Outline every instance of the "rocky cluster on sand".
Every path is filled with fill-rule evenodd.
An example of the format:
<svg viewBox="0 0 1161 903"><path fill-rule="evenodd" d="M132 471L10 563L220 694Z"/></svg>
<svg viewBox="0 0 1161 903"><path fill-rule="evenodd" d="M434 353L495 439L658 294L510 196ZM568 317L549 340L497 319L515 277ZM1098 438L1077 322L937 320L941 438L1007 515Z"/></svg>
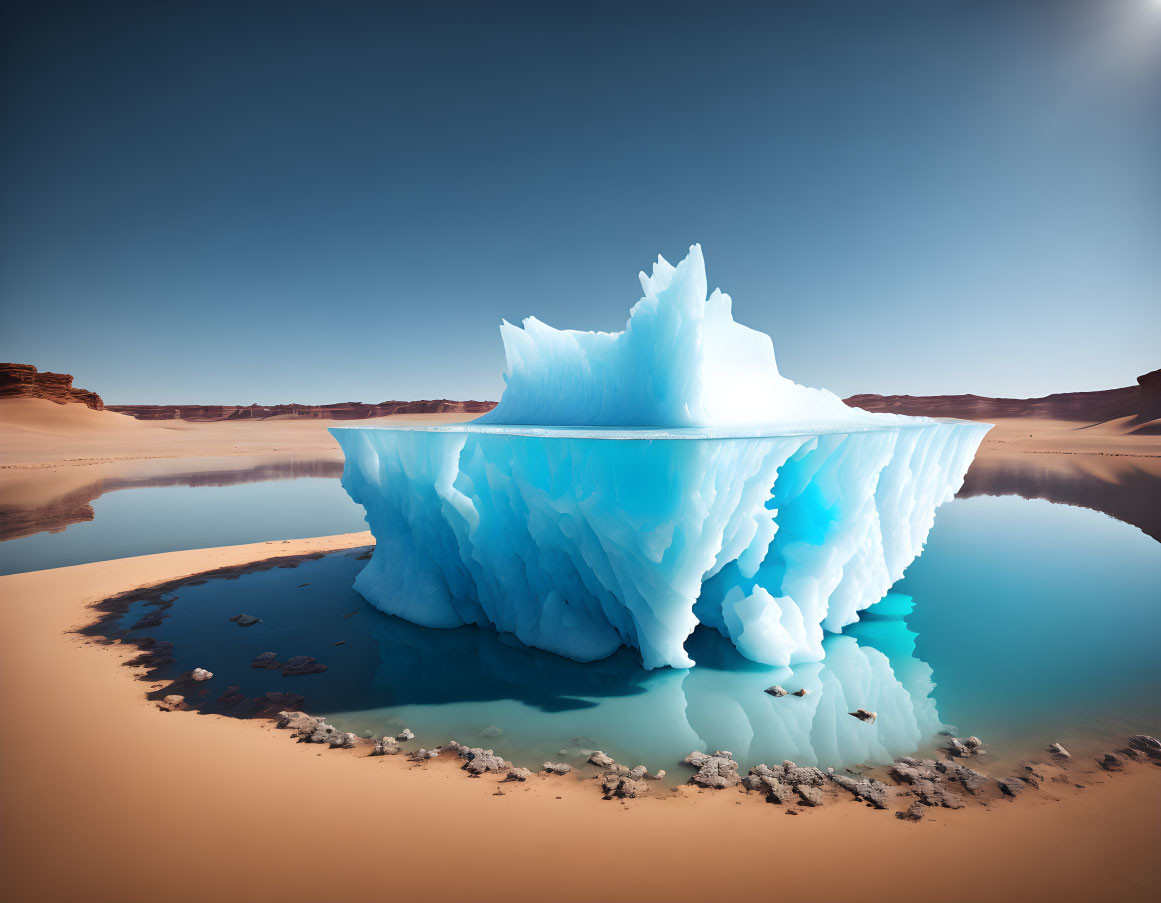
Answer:
<svg viewBox="0 0 1161 903"><path fill-rule="evenodd" d="M695 771L688 784L714 792L735 788L747 794L756 792L768 802L787 806L789 814L824 805L828 799L851 798L879 811L894 808L897 819L914 822L922 820L930 809L961 809L971 800L979 804L1016 797L1049 781L1084 788L1068 770L1076 766L1073 757L1060 743L1048 745L1049 761L1024 763L1012 774L995 779L956 760L986 754L979 738L951 738L943 751L946 759L899 757L885 771L883 780L848 769L846 773L786 761L776 765L758 764L743 775L731 751L691 752L682 761ZM397 755L405 751L400 744L416 737L409 729L370 741L339 730L322 718L296 710L279 711L276 726L289 732L300 743L324 744L335 749L369 748L369 756ZM468 746L453 740L442 746L416 749L408 754L413 762L425 762L450 752L461 761L461 769L473 777L496 775L504 783L526 783L535 777L533 770L515 765L490 749ZM581 750L588 764L599 770L594 777L606 799L633 799L650 793L651 783L666 777L663 769L651 774L643 764L629 768L601 750ZM1161 741L1147 735L1133 735L1125 746L1098 757L1096 763L1107 771L1121 771L1129 761L1161 763ZM575 769L570 763L545 761L540 768L545 778L570 774ZM160 703L168 711L188 708L183 696L170 694Z"/></svg>

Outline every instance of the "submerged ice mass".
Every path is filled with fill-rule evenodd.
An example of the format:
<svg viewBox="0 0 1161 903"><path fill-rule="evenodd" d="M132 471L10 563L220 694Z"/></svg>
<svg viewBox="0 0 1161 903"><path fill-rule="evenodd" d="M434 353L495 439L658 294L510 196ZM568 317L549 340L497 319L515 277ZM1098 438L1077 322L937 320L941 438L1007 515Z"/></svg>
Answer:
<svg viewBox="0 0 1161 903"><path fill-rule="evenodd" d="M660 259L622 334L561 332L529 319L523 330L504 324L509 384L497 408L471 424L413 429L347 428L332 430L345 452L344 487L365 509L377 548L354 587L376 607L424 626L487 625L540 648L582 661L604 658L624 644L637 649L646 668L692 665L684 643L698 622L721 632L747 659L778 666L822 660L824 631L839 632L883 596L921 550L938 506L954 495L988 426L873 414L850 408L828 391L802 387L779 375L769 337L733 322L728 297L716 291L708 298L699 246L675 269Z"/></svg>

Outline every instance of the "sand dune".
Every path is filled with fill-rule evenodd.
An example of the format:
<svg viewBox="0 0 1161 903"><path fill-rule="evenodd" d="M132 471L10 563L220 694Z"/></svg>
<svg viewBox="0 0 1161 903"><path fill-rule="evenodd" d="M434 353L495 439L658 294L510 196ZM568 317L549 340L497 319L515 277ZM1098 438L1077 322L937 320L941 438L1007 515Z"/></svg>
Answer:
<svg viewBox="0 0 1161 903"><path fill-rule="evenodd" d="M403 760L297 744L269 725L188 713L163 713L143 698L147 687L118 662L118 651L87 642L70 631L93 618L85 605L126 589L264 557L357 546L370 541L368 533L147 556L0 578L0 655L5 677L0 683L0 738L5 772L21 778L0 783L0 870L13 900L142 901L160 896L178 901L320 899L353 895L510 901L763 899L776 892L820 899L897 900L901 886L928 889L943 900L1012 899L1092 900L1140 898L1161 876L1152 841L1161 825L1161 769L1138 765L1121 776L1083 775L1085 791L1027 793L1017 800L955 811L934 810L917 826L849 802L834 803L793 817L746 794L683 789L673 798L605 802L592 784L569 777L538 777L518 786L467 777L445 758L420 767ZM660 869L682 856L687 864Z"/></svg>
<svg viewBox="0 0 1161 903"><path fill-rule="evenodd" d="M341 460L341 451L326 429L338 422L322 419L282 419L193 423L175 420L143 421L107 411L95 411L81 405L63 405L39 399L0 399L0 467L9 469L60 465L81 466L117 461L172 457L291 454L330 455ZM466 421L475 418L475 414L447 413L419 415L397 415L360 421L360 425Z"/></svg>

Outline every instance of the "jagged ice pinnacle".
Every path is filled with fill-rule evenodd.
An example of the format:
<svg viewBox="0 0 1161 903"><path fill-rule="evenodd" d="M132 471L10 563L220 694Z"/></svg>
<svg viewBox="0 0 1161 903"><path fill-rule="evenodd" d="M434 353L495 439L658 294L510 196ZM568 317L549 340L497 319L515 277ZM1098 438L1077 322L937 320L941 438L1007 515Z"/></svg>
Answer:
<svg viewBox="0 0 1161 903"><path fill-rule="evenodd" d="M700 245L692 245L688 255L676 268L659 256L651 276L638 274L644 295L632 309L624 332L613 333L557 330L530 316L521 328L504 321L501 327L508 369L505 391L497 407L474 422L492 424L585 425L681 428L794 424L811 426L892 421L895 415L876 415L848 407L830 391L800 386L779 374L771 337L733 321L731 297L716 289L708 298L705 265Z"/></svg>
<svg viewBox="0 0 1161 903"><path fill-rule="evenodd" d="M676 268L659 259L623 333L562 332L530 319L522 329L503 325L509 385L495 410L471 423L437 427L333 429L346 455L343 485L364 508L378 545L354 587L380 609L432 628L475 623L513 634L524 643L580 660L602 659L624 644L637 648L646 667L692 665L683 643L699 622L724 634L745 657L774 666L822 660L824 631L838 632L881 599L921 550L937 507L956 492L988 426L876 414L849 408L830 392L800 386L779 375L769 337L733 322L729 297L715 291L709 298L699 246Z"/></svg>

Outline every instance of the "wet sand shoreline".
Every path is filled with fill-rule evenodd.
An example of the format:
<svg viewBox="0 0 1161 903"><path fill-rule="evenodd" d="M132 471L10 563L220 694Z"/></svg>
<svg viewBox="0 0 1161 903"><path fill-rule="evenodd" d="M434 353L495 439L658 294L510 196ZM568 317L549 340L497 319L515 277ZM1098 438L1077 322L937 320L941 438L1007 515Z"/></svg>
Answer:
<svg viewBox="0 0 1161 903"><path fill-rule="evenodd" d="M128 590L281 556L314 554L369 544L366 533L155 555L0 577L0 658L4 666L2 746L6 779L2 787L3 867L14 899L57 899L73 894L99 899L142 900L163 888L172 899L206 899L226 887L255 899L311 898L335 892L465 894L480 899L591 899L594 894L640 894L659 899L703 899L706 895L783 891L883 899L898 897L900 879L912 886L937 886L945 899L969 899L990 891L1066 900L1144 893L1160 875L1150 840L1161 823L1161 768L1130 764L1125 774L1086 773L1083 792L1029 791L1017 799L955 811L933 810L916 826L848 801L788 816L750 794L683 787L670 798L604 801L590 781L536 775L525 784L500 783L497 776L468 779L447 756L425 764L297 743L265 722L159 710L132 669L119 666L136 648L121 646L121 656L74 633L95 618L92 604ZM686 870L656 867L692 844L716 851ZM901 843L908 852L905 873L887 881L869 862L896 869ZM174 850L214 868L176 869ZM820 851L827 851L850 868L820 868ZM1061 849L1086 850L1087 856L1059 857Z"/></svg>

